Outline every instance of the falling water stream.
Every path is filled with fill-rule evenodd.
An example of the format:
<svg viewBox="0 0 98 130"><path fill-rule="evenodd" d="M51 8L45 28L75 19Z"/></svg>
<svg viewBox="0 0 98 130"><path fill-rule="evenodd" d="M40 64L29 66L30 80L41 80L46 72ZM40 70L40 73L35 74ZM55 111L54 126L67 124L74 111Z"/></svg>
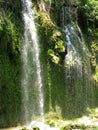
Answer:
<svg viewBox="0 0 98 130"><path fill-rule="evenodd" d="M78 116L81 113L88 107L91 102L92 98L92 94L91 79L91 69L89 57L89 53L85 44L85 42L81 31L77 23L73 22L74 21L76 21L76 19L74 20L75 14L73 14L75 9L72 9L72 8L68 6L69 7L62 7L62 28L64 33L66 37L67 50L67 54L65 57L65 75L66 93L66 103L67 113L71 113L71 118L74 115ZM81 105L82 103L82 107Z"/></svg>
<svg viewBox="0 0 98 130"><path fill-rule="evenodd" d="M71 16L69 11L68 8L62 7L62 25L63 31L66 37L67 50L67 54L65 58L65 70L66 76L65 74L66 88L66 105L67 103L66 111L68 108L68 111L72 111L72 112L71 115L74 113L77 115L81 111L83 111L83 106L85 109L88 105L91 97L91 84L90 80L91 74L90 62L88 56L88 51L85 44L81 31L77 24L73 25L71 22ZM23 112L24 116L24 122L27 124L34 120L36 116L40 116L41 120L42 122L44 118L44 106L43 101L44 103L43 94L43 90L42 85L43 87L41 73L40 55L39 42L36 30L35 22L35 13L33 8L32 10L32 2L29 0L22 0L23 8L22 15L23 13L24 27L24 41L22 49L22 55L23 69L22 78L23 98L23 104L24 108ZM30 124L32 125L35 123L33 122ZM77 108L79 109L77 111L76 107ZM82 104L82 108L80 104ZM73 108L74 112L72 109Z"/></svg>
<svg viewBox="0 0 98 130"><path fill-rule="evenodd" d="M23 113L24 123L28 124L29 123L33 120L35 116L39 116L41 119L41 121L43 121L44 113L43 106L44 108L44 103L42 85L43 87L41 73L40 55L39 41L38 39L37 32L35 24L35 13L33 8L32 10L32 2L29 0L22 0L23 7L22 16L23 14L24 26L24 40L22 48L22 57L23 69L22 76L22 86L23 92L22 96L23 98L23 109L24 107Z"/></svg>

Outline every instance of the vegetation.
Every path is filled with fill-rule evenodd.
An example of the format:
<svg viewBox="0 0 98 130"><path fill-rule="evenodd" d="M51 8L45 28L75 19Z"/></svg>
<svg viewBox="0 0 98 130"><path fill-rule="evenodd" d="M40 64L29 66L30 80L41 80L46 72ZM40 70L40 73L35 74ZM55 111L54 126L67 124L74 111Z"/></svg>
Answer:
<svg viewBox="0 0 98 130"><path fill-rule="evenodd" d="M64 61L65 51L66 46L65 43L64 36L61 29L54 23L49 14L47 10L46 9L45 10L46 6L43 10L42 6L45 6L45 3L40 3L39 8L40 6L41 10L39 13L40 24L39 27L39 35L43 33L44 34L40 36L42 40L43 46L43 48L47 55L48 59L51 59L49 60L56 64L58 64L62 63L63 59ZM43 40L45 40L48 39L48 41L47 42Z"/></svg>
<svg viewBox="0 0 98 130"><path fill-rule="evenodd" d="M97 130L98 128L94 126L90 126L80 125L68 125L64 127L59 130L70 130L75 129L84 130L88 130L92 129L93 130Z"/></svg>
<svg viewBox="0 0 98 130"><path fill-rule="evenodd" d="M12 1L7 1L1 0L0 3L0 116L0 127L6 127L10 125L14 125L18 123L21 119L19 115L21 114L21 86L20 76L21 71L20 66L20 54L22 39L22 26L21 22L22 22L20 15L21 14L20 9L20 5L19 7L20 2L18 1L17 0L14 4L14 6ZM17 9L18 6L18 11Z"/></svg>
<svg viewBox="0 0 98 130"><path fill-rule="evenodd" d="M67 111L67 107L65 104L66 100L65 79L64 60L67 53L67 48L65 40L66 38L62 30L61 25L61 21L60 17L61 7L66 6L64 7L70 6L77 9L77 18L72 22L78 23L84 35L87 47L89 48L90 53L90 57L93 75L92 78L93 82L94 94L94 100L93 109L98 107L98 49L98 0L62 0L64 1L58 0L45 0L37 2L37 0L34 0L34 6L36 10L37 17L36 22L38 34L40 38L41 56L40 55L43 71L42 69L44 85L45 106L45 112L53 111L53 113L58 111L61 114L56 118L60 119L63 115L63 118L68 118L65 112L65 108ZM21 1L17 0L13 2L13 0L0 0L0 127L14 126L21 122L21 64L21 47L23 38L23 27L22 14L21 12L22 8ZM77 97L71 95L72 107L70 109L72 116L72 118L76 117L74 112L77 108L73 106ZM70 125L62 128L62 130L73 129L77 128L78 129L87 129L86 126ZM79 114L76 116L80 116L86 112L86 108L81 107L81 104L77 104L82 108L77 109L82 111L82 114ZM48 115L47 122L52 126L56 125L55 121L49 119ZM92 130L98 129L94 127ZM55 113L54 116L58 116ZM22 128L24 130L27 128ZM87 126L89 128L90 130L89 126ZM82 101L82 96L81 99Z"/></svg>

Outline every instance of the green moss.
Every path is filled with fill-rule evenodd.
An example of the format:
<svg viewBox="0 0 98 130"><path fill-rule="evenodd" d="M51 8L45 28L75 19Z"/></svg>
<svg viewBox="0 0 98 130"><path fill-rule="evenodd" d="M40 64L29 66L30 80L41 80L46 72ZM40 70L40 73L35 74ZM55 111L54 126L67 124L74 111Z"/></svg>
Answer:
<svg viewBox="0 0 98 130"><path fill-rule="evenodd" d="M28 130L30 130L25 127L21 129L18 130Z"/></svg>
<svg viewBox="0 0 98 130"><path fill-rule="evenodd" d="M1 44L0 53L4 53L4 52L8 54L10 59L15 61L16 58L17 60L20 56L20 54L22 39L22 34L21 36L22 32L22 28L17 25L17 24L13 22L15 19L15 14L8 11L7 13L2 14L1 20L1 24L0 24L2 29L1 30L1 38L0 40ZM20 20L17 21L20 22ZM21 24L20 25L21 27Z"/></svg>
<svg viewBox="0 0 98 130"><path fill-rule="evenodd" d="M64 36L61 29L54 23L53 22L50 16L49 11L48 13L45 9L44 11L40 11L39 22L40 22L39 27L39 31L41 31L42 29L43 33L38 32L40 33L39 34L41 38L40 38L43 43L43 48L46 48L44 49L48 59L52 62L56 64L60 64L63 60L62 54L66 52L65 51L66 48Z"/></svg>
<svg viewBox="0 0 98 130"><path fill-rule="evenodd" d="M22 26L22 21L20 5L20 1L17 0L13 6L13 2L11 0L7 2L4 0L2 2L1 0L0 13L0 107L0 127L14 126L20 122L21 122L21 80L20 82L21 76L21 68L20 64L21 64L20 58L20 54L22 39L22 31L23 33Z"/></svg>
<svg viewBox="0 0 98 130"><path fill-rule="evenodd" d="M0 107L1 105L0 110L1 115L0 118L0 126L8 126L14 124L12 125L16 124L21 121L20 115L21 109L21 105L20 107L21 101L21 90L20 83L21 85L20 80L20 69L19 64L17 64L13 65L10 61L8 56L5 55L5 56L0 55Z"/></svg>
<svg viewBox="0 0 98 130"><path fill-rule="evenodd" d="M64 3L60 0L56 1L57 0L43 0L45 3L45 11L42 7L42 3L38 2L39 4L39 9L37 2L34 1L35 5L38 9L37 10L38 19L36 21L38 29L38 34L40 38L41 56L40 54L41 61L41 65L43 73L45 104L45 112L48 111L58 112L61 114L60 117L55 115L55 117L51 116L53 118L60 119L61 116L65 116L67 118L68 113L64 113L70 108L71 117L73 118L73 113L78 108L76 115L76 117L79 113L79 109L84 112L83 106L84 100L83 102L82 96L78 99L74 98L71 94L71 101L69 98L72 107L65 105L68 100L66 98L65 74L63 66L63 61L65 57L66 46L65 39L64 35L60 27L60 15L61 7ZM0 4L0 41L0 107L0 126L16 125L20 121L21 113L21 83L20 78L21 80L21 70L20 65L21 67L20 55L22 40L23 29L23 25L21 13L21 9L22 9L20 0L15 0L17 1L10 0L6 2L6 0L2 0ZM97 17L97 8L92 10L91 7L96 7L95 4L97 5L95 0L91 1L84 1L74 0L70 1L66 0L65 3L70 2L74 6L78 6L78 10L84 11L83 9L85 6L85 12L82 12L81 15L85 17L81 17L81 21L79 24L85 25L88 33L83 29L85 33L87 41L87 44L92 52L91 53L91 59L92 65L95 69L98 63L98 53L97 55L98 49L98 27L96 23ZM98 91L96 86L95 92L96 102L96 108L98 105ZM52 126L56 126L55 120L51 120L46 121ZM86 126L69 126L66 128L77 128L84 129ZM95 76L98 77L98 72L95 70ZM90 21L90 19L94 19L94 21ZM75 100L77 100L75 107ZM92 13L89 13L89 9L90 11ZM79 85L82 83L80 81ZM82 107L81 105L82 102Z"/></svg>
<svg viewBox="0 0 98 130"><path fill-rule="evenodd" d="M98 128L95 126L91 126L79 125L78 124L72 125L70 124L66 126L61 128L60 130L71 130L75 129L82 130L98 130Z"/></svg>

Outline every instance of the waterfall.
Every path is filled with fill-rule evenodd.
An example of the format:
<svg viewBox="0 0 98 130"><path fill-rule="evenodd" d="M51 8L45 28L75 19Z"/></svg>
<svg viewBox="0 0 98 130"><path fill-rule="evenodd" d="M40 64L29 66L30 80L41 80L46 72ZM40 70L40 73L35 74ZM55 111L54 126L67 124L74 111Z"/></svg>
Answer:
<svg viewBox="0 0 98 130"><path fill-rule="evenodd" d="M22 48L22 83L22 88L23 92L22 96L23 100L23 118L24 123L28 124L29 123L37 116L39 116L41 119L42 122L44 114L43 106L44 108L44 103L42 85L43 87L41 73L40 54L39 41L38 39L37 32L35 24L35 13L33 8L32 10L32 2L29 0L21 0L22 2L23 8L22 12L24 23L24 40Z"/></svg>
<svg viewBox="0 0 98 130"><path fill-rule="evenodd" d="M66 38L67 50L67 54L65 57L65 75L66 93L66 113L72 113L68 115L70 116L76 115L76 116L83 112L89 105L91 103L92 97L93 93L92 95L91 77L91 69L89 57L89 52L85 44L85 42L81 31L78 25L76 24L75 23L76 17L73 11L78 12L74 9L70 8L72 7L65 7L63 6L61 10L62 10L62 24L62 28ZM82 103L82 107L81 105Z"/></svg>

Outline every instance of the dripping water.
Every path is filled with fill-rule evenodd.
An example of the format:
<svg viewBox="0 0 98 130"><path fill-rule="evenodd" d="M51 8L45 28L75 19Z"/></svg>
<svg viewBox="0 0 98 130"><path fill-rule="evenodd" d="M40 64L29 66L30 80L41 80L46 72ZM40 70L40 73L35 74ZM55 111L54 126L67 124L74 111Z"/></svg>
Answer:
<svg viewBox="0 0 98 130"><path fill-rule="evenodd" d="M91 69L89 57L89 52L85 44L85 42L81 31L77 23L76 24L72 24L74 23L72 22L76 20L76 15L74 19L74 13L71 8L72 7L67 7L63 6L61 10L62 10L62 24L61 22L63 32L64 32L66 38L67 52L66 56L65 57L65 75L66 93L66 106L68 113L72 111L71 116L76 115L83 112L83 110L87 108L91 102L92 95L91 76ZM73 12L73 14L70 13ZM74 8L73 10L75 10ZM77 12L76 10L75 12ZM82 107L81 105L82 103Z"/></svg>

